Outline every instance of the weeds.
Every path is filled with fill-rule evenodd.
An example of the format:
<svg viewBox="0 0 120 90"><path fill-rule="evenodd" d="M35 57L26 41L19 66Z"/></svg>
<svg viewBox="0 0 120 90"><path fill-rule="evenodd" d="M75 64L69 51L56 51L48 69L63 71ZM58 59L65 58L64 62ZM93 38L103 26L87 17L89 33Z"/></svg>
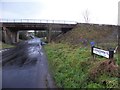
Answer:
<svg viewBox="0 0 120 90"><path fill-rule="evenodd" d="M49 63L49 67L50 65L54 78L54 79L58 87L65 88L116 88L118 85L117 81L117 77L116 76L111 74L111 77L109 74L105 73L105 69L101 65L102 62L105 62L105 59L98 56L96 60L93 60L92 56L91 58L90 49L85 47L85 48L76 47L74 48L67 44L57 44L53 43L45 46L45 49L48 57ZM98 76L94 76L95 72L97 75ZM102 74L99 72L100 70L102 73ZM110 69L113 70L114 73L114 69ZM91 71L92 73L92 74L90 73ZM93 75L93 79L92 77Z"/></svg>

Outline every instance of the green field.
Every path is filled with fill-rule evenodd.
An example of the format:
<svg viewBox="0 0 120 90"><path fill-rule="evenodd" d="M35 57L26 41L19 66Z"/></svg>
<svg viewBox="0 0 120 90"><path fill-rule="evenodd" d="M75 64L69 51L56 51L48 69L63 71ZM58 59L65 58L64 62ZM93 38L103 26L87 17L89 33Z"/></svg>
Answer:
<svg viewBox="0 0 120 90"><path fill-rule="evenodd" d="M90 47L73 47L67 44L62 44L50 43L44 47L47 55L48 57L49 66L54 78L55 82L57 86L57 87L64 88L118 88L118 83L117 72L117 68L116 70L117 65L112 64L108 64L108 59L98 56L96 56L96 59L93 59L92 55L91 57ZM116 58L115 61L117 61Z"/></svg>

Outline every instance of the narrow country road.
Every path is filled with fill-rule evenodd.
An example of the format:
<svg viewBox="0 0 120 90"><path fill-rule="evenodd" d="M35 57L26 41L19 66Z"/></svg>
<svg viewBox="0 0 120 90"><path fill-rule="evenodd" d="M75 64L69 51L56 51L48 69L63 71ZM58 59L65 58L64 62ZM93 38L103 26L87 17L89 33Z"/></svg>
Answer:
<svg viewBox="0 0 120 90"><path fill-rule="evenodd" d="M17 45L17 47L3 52L2 55L2 88L55 88L55 84L53 80L49 71L47 59L43 49L41 45L40 44L40 39L36 38L21 43Z"/></svg>

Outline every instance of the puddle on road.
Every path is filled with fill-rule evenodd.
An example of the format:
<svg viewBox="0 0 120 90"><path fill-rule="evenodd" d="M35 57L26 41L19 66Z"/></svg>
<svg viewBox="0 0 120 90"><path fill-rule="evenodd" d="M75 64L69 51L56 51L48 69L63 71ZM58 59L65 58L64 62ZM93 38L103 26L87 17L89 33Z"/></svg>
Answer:
<svg viewBox="0 0 120 90"><path fill-rule="evenodd" d="M41 42L39 38L34 38L36 39L29 40L28 43L29 44L39 44Z"/></svg>
<svg viewBox="0 0 120 90"><path fill-rule="evenodd" d="M40 50L38 46L37 47L35 46L33 47L29 47L27 48L28 52L27 50L28 56L28 57L32 58L36 57L40 54Z"/></svg>
<svg viewBox="0 0 120 90"><path fill-rule="evenodd" d="M5 56L9 57L6 59L6 57L2 59L6 60L3 66L19 66L32 65L33 63L33 65L37 62L39 55L41 57L43 54L41 50L39 44L40 46L40 42L41 42L39 38L34 38L36 39L27 40L29 41L22 42L17 45L17 47L12 50L10 51L12 52L7 52L10 50L6 51L6 52L4 56ZM13 54L10 54L11 53Z"/></svg>

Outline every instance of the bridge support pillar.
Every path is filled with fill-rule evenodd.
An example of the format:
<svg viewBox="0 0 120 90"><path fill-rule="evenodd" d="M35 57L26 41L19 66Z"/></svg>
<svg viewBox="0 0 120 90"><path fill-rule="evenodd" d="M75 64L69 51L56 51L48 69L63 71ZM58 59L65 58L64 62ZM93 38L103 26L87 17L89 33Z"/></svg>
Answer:
<svg viewBox="0 0 120 90"><path fill-rule="evenodd" d="M3 32L4 37L4 41L5 43L9 43L8 37L5 29Z"/></svg>
<svg viewBox="0 0 120 90"><path fill-rule="evenodd" d="M51 41L51 37L52 27L50 25L47 31L47 40L49 44Z"/></svg>
<svg viewBox="0 0 120 90"><path fill-rule="evenodd" d="M15 42L19 42L19 32L17 30L16 34L15 38L16 38Z"/></svg>
<svg viewBox="0 0 120 90"><path fill-rule="evenodd" d="M13 32L12 31L11 36L12 43L15 43L16 39L15 38L16 34L15 36L15 32Z"/></svg>
<svg viewBox="0 0 120 90"><path fill-rule="evenodd" d="M10 44L11 44L11 41L10 36L8 32L8 29L4 27L3 28L2 33L3 31L2 35L2 39L5 43Z"/></svg>
<svg viewBox="0 0 120 90"><path fill-rule="evenodd" d="M20 42L19 41L19 32L17 31L13 32L11 34L12 38L11 36L12 43Z"/></svg>
<svg viewBox="0 0 120 90"><path fill-rule="evenodd" d="M4 27L3 28L3 41L8 44L10 44L14 43L19 42L19 32L17 31L13 32Z"/></svg>

